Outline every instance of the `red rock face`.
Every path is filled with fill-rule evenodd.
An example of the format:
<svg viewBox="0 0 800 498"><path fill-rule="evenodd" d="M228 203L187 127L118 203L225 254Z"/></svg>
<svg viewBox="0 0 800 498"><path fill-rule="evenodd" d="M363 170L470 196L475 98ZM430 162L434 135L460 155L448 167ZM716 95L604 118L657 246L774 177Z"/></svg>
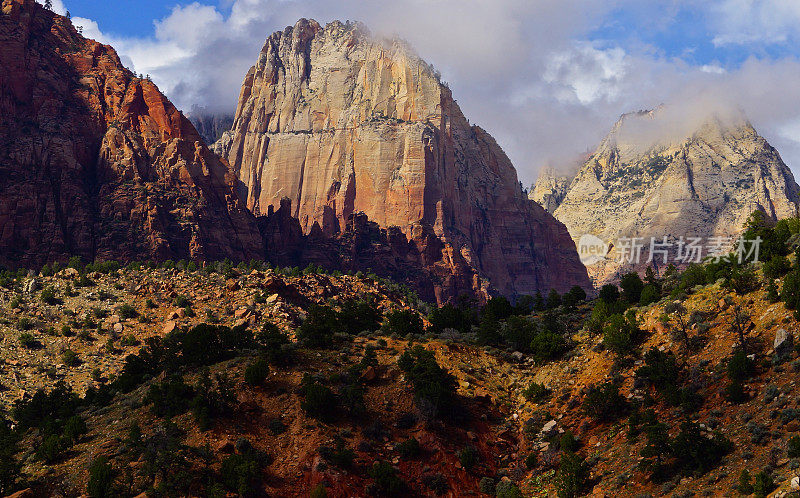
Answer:
<svg viewBox="0 0 800 498"><path fill-rule="evenodd" d="M309 234L304 234L298 219L292 216L291 200L283 198L278 210L268 209L268 214L258 218L259 227L264 237L268 258L272 263L282 267L317 265L330 270L351 271L368 271L406 285L423 299L430 302L445 302L466 292L479 301L485 301L488 297L488 282L481 279L475 270L457 253L439 239L430 227L426 230L420 226L411 240L397 227L383 228L368 219L364 213L351 214L342 231L334 235L326 235L316 224Z"/></svg>
<svg viewBox="0 0 800 498"><path fill-rule="evenodd" d="M335 22L323 27L313 21L301 20L295 26L269 36L256 64L245 77L232 130L215 143L215 150L229 161L241 180L240 193L251 210L262 215L287 196L305 234L317 227L330 236L343 230L353 214L361 212L383 228L395 227L419 248L422 263L436 275L444 267L453 272L437 289L441 296L478 292L488 279L494 290L507 295L566 290L575 285L590 287L589 279L565 227L523 193L510 160L487 132L469 123L436 72L401 43L374 39L360 26ZM460 270L463 261L477 277L473 279Z"/></svg>
<svg viewBox="0 0 800 498"><path fill-rule="evenodd" d="M234 193L235 180L225 163L209 151L193 126L150 81L139 78L123 67L113 48L81 37L67 19L49 12L31 0L3 0L0 18L0 208L0 265L34 265L75 255L88 259L146 259L150 258L243 259L263 257L263 245L254 219Z"/></svg>

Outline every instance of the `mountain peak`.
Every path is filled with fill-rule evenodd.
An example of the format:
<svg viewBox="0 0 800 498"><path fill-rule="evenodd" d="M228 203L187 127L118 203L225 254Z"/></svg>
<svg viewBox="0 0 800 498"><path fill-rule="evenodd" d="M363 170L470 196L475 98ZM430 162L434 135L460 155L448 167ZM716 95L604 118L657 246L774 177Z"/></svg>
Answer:
<svg viewBox="0 0 800 498"><path fill-rule="evenodd" d="M241 192L251 210L262 215L280 207L282 197L287 197L305 233L318 226L326 234L340 233L353 213L362 212L382 228L398 227L416 246L429 268L449 268L463 260L476 270L481 280L457 271L440 284L437 298L449 299L463 292L484 293L487 280L496 291L509 295L568 289L574 285L589 285L566 231L558 222L523 195L514 167L488 132L470 124L435 70L400 40L375 38L359 25L334 22L322 27L314 21L302 20L294 27L271 35L243 83L233 128L215 145L215 150L228 160L241 179ZM433 231L439 240L419 237Z"/></svg>
<svg viewBox="0 0 800 498"><path fill-rule="evenodd" d="M585 234L595 235L613 247L624 237L641 237L649 245L649 237L733 237L739 234L746 219L754 210L761 210L772 220L796 214L799 187L776 151L757 133L740 110L720 109L687 112L686 106L662 106L657 109L624 114L574 177L557 180L544 176L534 187L535 198L553 212L566 226L576 242ZM613 253L605 260L588 269L601 283L618 277L620 272L632 269L613 261L620 255Z"/></svg>

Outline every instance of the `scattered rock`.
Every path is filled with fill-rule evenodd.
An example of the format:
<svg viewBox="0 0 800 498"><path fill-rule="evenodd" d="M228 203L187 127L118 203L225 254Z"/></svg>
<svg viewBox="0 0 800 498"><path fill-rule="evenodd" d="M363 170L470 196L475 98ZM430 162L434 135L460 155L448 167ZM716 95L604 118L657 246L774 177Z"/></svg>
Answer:
<svg viewBox="0 0 800 498"><path fill-rule="evenodd" d="M29 279L31 280L26 281L24 285L23 286L23 293L28 294L30 294L36 291L39 285L38 281L34 278Z"/></svg>
<svg viewBox="0 0 800 498"><path fill-rule="evenodd" d="M773 344L773 348L776 355L781 358L786 357L792 353L794 349L794 340L793 333L782 328L777 330L775 336Z"/></svg>
<svg viewBox="0 0 800 498"><path fill-rule="evenodd" d="M176 322L171 320L166 322L162 330L162 333L166 335L170 333L175 330L176 326Z"/></svg>

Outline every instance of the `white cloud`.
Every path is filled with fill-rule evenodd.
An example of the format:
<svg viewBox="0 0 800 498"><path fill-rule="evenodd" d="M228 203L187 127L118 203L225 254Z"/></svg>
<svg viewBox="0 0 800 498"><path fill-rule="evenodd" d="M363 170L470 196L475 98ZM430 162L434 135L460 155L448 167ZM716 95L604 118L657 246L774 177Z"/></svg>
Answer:
<svg viewBox="0 0 800 498"><path fill-rule="evenodd" d="M620 84L626 77L627 65L625 51L618 47L606 49L595 48L591 43L578 43L569 50L551 55L541 80L553 86L555 98L567 102L576 102L585 105L589 105L601 99L613 100L619 96Z"/></svg>
<svg viewBox="0 0 800 498"><path fill-rule="evenodd" d="M52 6L52 11L60 15L66 15L66 9L62 0L51 0ZM36 0L36 2L45 5L45 0Z"/></svg>
<svg viewBox="0 0 800 498"><path fill-rule="evenodd" d="M599 141L622 112L655 107L662 103L690 103L687 107L700 112L713 104L741 106L762 134L779 149L788 163L800 166L800 137L790 125L800 119L800 90L788 82L800 81L800 63L795 59L774 60L753 58L737 68L714 63L696 66L678 58L665 58L655 46L590 42L587 34L602 28L616 8L630 13L640 29L670 31L670 19L684 3L708 13L717 44L793 39L795 24L800 25L800 2L793 0L719 0L709 3L698 0L654 0L643 3L635 0L397 0L393 1L327 0L230 0L230 14L197 2L175 7L168 16L155 22L152 36L145 38L122 38L102 33L92 21L82 20L85 33L114 46L132 70L151 75L156 83L183 110L199 104L215 111L233 111L245 71L254 63L266 37L305 16L323 23L334 19L363 21L377 34L405 37L425 59L440 69L468 118L492 133L514 161L524 183L534 180L539 166L569 162ZM748 16L757 27L747 28Z"/></svg>
<svg viewBox="0 0 800 498"><path fill-rule="evenodd" d="M734 44L761 43L769 44L784 43L796 40L800 26L800 3L796 0L724 0L711 7L712 19L716 19L715 26L718 32L712 41L718 46Z"/></svg>

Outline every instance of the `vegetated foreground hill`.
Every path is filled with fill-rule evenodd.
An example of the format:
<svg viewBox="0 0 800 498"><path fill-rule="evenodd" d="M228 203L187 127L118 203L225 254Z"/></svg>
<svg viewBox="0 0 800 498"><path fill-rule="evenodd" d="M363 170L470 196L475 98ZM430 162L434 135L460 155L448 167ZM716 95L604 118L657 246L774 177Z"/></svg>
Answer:
<svg viewBox="0 0 800 498"><path fill-rule="evenodd" d="M466 292L486 294L489 285L506 296L557 290L563 293L576 284L589 289L589 281L564 227L524 195L510 160L487 132L469 123L436 71L399 40L381 40L369 34L363 25L333 22L323 27L312 20L303 19L268 38L257 61L245 76L232 129L215 144L213 149L228 160L241 181L241 193L251 211L264 216L287 196L305 234L315 227L328 236L342 231L353 213L362 212L382 228L396 226L416 247L427 267L444 266L456 277L440 285L439 293L452 298ZM465 264L473 268L480 278L459 272ZM429 239L432 232L440 241Z"/></svg>
<svg viewBox="0 0 800 498"><path fill-rule="evenodd" d="M676 243L679 238L702 237L704 247L713 236L737 236L749 215L758 209L774 220L796 215L800 188L780 156L740 113L720 111L698 119L682 114L679 108L663 107L656 110L623 115L576 175L568 178L547 170L532 191L532 197L553 211L555 217L564 223L575 241L585 234L594 234L613 247L605 260L589 266L589 273L601 285L607 281L614 281L632 268L642 270L647 263L647 250L639 265L620 263L620 237L640 237L648 251L651 237ZM672 247L672 262L676 263L676 248ZM661 265L661 256L655 258Z"/></svg>
<svg viewBox="0 0 800 498"><path fill-rule="evenodd" d="M233 193L234 175L206 146L192 125L149 80L137 76L124 68L113 48L82 37L68 18L56 15L32 0L3 0L0 15L0 171L0 265L34 266L79 255L85 259L159 259L176 258L245 260L264 255L255 219Z"/></svg>
<svg viewBox="0 0 800 498"><path fill-rule="evenodd" d="M143 491L176 495L379 496L396 495L631 496L697 493L728 495L788 491L798 471L800 414L792 372L800 362L795 344L800 304L800 264L789 243L800 230L797 218L773 225L754 218L748 234L764 238L766 263L752 266L726 262L666 271L665 276L626 274L620 288L608 284L590 304L580 289L525 299L514 307L501 297L478 309L466 302L428 310L399 288L367 276L330 275L222 264L200 271L182 262L167 268L97 266L57 271L46 267L40 276L2 274L3 331L2 399L15 426L0 424L0 493L30 487L32 495L134 496Z"/></svg>

